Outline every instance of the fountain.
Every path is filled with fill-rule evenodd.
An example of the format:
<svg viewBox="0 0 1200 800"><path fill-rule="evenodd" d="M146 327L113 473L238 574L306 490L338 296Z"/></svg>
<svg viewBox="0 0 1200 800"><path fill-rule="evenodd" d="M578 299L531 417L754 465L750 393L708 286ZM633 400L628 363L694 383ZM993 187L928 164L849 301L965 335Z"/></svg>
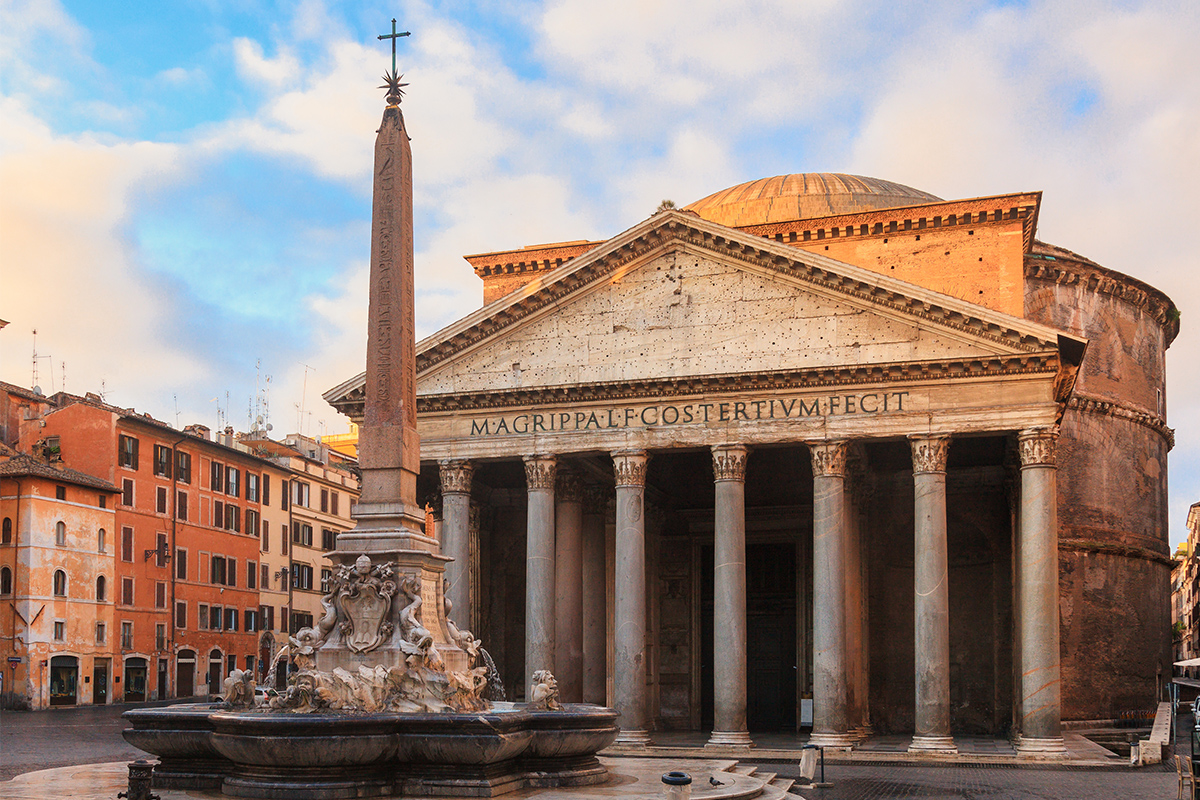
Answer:
<svg viewBox="0 0 1200 800"><path fill-rule="evenodd" d="M393 69L385 77L387 104L376 140L365 414L359 441L363 491L353 513L357 527L340 536L330 557L337 568L317 626L296 631L287 652L294 671L285 691L258 703L252 675L234 669L225 681L225 701L129 711L126 741L160 758L153 772L154 787L218 791L227 796L289 800L318 800L388 796L493 796L525 787L561 787L603 784L608 776L595 754L617 738L616 711L595 706L559 703L552 673L534 663L527 704L508 703L495 696L499 678L481 643L451 621L444 576L449 559L424 529L424 515L415 502L420 443L416 432L411 153L399 104L403 93L394 60L396 20L392 24Z"/></svg>

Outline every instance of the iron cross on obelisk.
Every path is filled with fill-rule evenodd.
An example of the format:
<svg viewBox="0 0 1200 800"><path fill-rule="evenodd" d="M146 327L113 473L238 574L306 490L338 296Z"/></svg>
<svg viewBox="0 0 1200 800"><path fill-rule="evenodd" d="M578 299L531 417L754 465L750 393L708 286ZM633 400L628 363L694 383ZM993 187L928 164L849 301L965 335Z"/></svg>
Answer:
<svg viewBox="0 0 1200 800"><path fill-rule="evenodd" d="M396 27L396 20L394 17L391 21L392 32L390 34L378 35L378 40L390 39L392 52L392 73L396 74L396 40L401 37L411 36L410 32L397 32Z"/></svg>

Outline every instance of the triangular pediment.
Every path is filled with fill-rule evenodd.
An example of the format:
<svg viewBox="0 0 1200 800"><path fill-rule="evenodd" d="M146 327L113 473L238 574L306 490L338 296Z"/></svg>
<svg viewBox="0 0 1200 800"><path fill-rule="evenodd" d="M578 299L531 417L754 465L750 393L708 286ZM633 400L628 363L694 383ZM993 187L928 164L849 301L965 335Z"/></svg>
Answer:
<svg viewBox="0 0 1200 800"><path fill-rule="evenodd" d="M733 375L887 369L900 365L965 363L1046 355L1057 351L1062 332L838 261L706 221L687 213L668 211L655 216L418 343L418 396L428 398L499 392L700 379ZM325 394L344 398L362 384L361 375Z"/></svg>

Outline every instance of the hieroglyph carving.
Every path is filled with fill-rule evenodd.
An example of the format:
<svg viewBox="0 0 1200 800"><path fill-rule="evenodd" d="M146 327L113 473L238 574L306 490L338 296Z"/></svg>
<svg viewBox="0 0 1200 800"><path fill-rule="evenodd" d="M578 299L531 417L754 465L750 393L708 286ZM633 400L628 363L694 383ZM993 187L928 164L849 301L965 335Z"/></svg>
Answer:
<svg viewBox="0 0 1200 800"><path fill-rule="evenodd" d="M715 481L745 481L747 453L747 448L740 445L716 445L711 448L714 477Z"/></svg>
<svg viewBox="0 0 1200 800"><path fill-rule="evenodd" d="M464 460L443 460L439 464L441 487L443 493L456 493L467 494L471 492L474 467L470 461Z"/></svg>
<svg viewBox="0 0 1200 800"><path fill-rule="evenodd" d="M810 449L813 475L817 477L823 476L832 477L844 477L846 466L847 443L843 441L816 441L807 443Z"/></svg>
<svg viewBox="0 0 1200 800"><path fill-rule="evenodd" d="M527 482L527 487L530 491L537 490L553 490L556 482L556 472L557 462L553 456L525 456L524 463Z"/></svg>
<svg viewBox="0 0 1200 800"><path fill-rule="evenodd" d="M1058 435L1058 428L1037 428L1020 432L1018 439L1018 448L1022 467L1039 466L1056 466L1056 447Z"/></svg>
<svg viewBox="0 0 1200 800"><path fill-rule="evenodd" d="M620 451L613 454L615 486L636 487L644 487L649 457L645 451Z"/></svg>
<svg viewBox="0 0 1200 800"><path fill-rule="evenodd" d="M910 436L910 442L914 474L927 473L942 473L946 471L946 467L950 440L950 436Z"/></svg>

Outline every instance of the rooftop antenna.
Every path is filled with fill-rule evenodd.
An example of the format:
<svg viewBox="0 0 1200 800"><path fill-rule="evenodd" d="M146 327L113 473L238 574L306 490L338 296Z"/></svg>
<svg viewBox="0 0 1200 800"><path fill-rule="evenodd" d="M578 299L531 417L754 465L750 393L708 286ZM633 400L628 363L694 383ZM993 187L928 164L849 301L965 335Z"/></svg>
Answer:
<svg viewBox="0 0 1200 800"><path fill-rule="evenodd" d="M52 384L53 384L53 363L50 355L38 355L36 347L36 343L37 329L32 329L33 338L32 361L32 387L36 392L40 393L38 363L39 359L46 359L50 360Z"/></svg>
<svg viewBox="0 0 1200 800"><path fill-rule="evenodd" d="M262 408L261 415L264 419L266 426L266 430L271 430L271 426L269 422L269 409L270 405L269 398L270 384L272 376L267 374L264 379L264 386L261 392L261 402Z"/></svg>
<svg viewBox="0 0 1200 800"><path fill-rule="evenodd" d="M303 429L306 397L307 377L309 371L317 372L315 369L305 363L304 368L304 376L302 384L302 395L300 403L298 407L300 416L299 423L301 427L300 434L305 436L305 432Z"/></svg>
<svg viewBox="0 0 1200 800"><path fill-rule="evenodd" d="M175 426L178 430L179 427L180 415L177 393L173 394L175 413Z"/></svg>
<svg viewBox="0 0 1200 800"><path fill-rule="evenodd" d="M60 378L62 381L62 391L66 393L66 371L65 360L60 362Z"/></svg>
<svg viewBox="0 0 1200 800"><path fill-rule="evenodd" d="M106 382L102 377L101 384L101 388L100 395L102 401L106 402L106 396L107 392L106 387Z"/></svg>

